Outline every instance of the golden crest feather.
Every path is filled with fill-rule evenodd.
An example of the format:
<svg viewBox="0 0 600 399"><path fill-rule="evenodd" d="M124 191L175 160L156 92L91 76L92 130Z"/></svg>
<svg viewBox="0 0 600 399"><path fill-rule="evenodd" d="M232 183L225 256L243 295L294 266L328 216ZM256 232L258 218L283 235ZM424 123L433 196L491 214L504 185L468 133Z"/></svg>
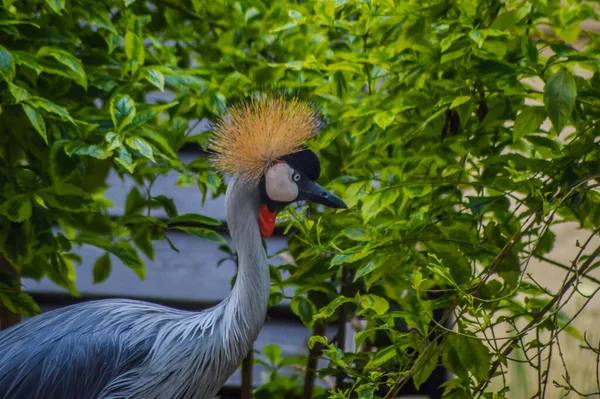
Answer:
<svg viewBox="0 0 600 399"><path fill-rule="evenodd" d="M217 123L210 146L214 153L211 158L212 164L221 171L233 175L239 173L244 180L258 181L277 158L302 150L305 141L315 135L320 125L317 113L310 105L295 98L287 99L279 97L269 99L261 98L252 100L230 108L223 118Z"/></svg>

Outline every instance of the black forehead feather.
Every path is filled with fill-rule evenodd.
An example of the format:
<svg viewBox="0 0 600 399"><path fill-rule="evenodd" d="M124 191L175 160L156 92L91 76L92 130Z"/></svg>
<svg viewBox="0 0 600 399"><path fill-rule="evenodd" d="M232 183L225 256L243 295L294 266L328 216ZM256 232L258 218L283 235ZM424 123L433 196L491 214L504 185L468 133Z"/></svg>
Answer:
<svg viewBox="0 0 600 399"><path fill-rule="evenodd" d="M281 157L281 160L285 161L289 165L293 168L305 174L310 180L315 181L319 178L320 174L320 163L315 153L310 150L306 149L301 151Z"/></svg>

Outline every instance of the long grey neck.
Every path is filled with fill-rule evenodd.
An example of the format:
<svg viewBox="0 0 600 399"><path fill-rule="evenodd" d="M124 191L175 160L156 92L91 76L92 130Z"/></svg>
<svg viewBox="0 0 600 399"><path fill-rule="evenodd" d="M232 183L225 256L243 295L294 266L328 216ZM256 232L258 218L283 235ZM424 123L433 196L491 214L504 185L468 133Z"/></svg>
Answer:
<svg viewBox="0 0 600 399"><path fill-rule="evenodd" d="M234 176L227 189L225 202L228 227L237 251L238 259L238 271L236 281L232 290L225 302L223 321L224 333L235 358L244 358L261 329L264 323L270 292L270 276L267 258L262 243L258 222L260 199L257 185L244 182L238 176Z"/></svg>

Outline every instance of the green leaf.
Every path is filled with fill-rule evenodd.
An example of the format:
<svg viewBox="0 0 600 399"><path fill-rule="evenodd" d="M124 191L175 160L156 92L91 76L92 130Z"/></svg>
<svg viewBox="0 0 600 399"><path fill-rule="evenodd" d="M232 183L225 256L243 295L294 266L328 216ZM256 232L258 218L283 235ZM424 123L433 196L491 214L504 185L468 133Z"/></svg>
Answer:
<svg viewBox="0 0 600 399"><path fill-rule="evenodd" d="M151 146L142 138L135 137L133 138L128 138L124 141L128 147L140 153L144 157L149 159L154 162L155 162L153 155L153 151Z"/></svg>
<svg viewBox="0 0 600 399"><path fill-rule="evenodd" d="M124 94L120 94L112 98L110 105L110 112L114 127L118 134L127 124L132 122L136 114L136 110L134 101L128 95Z"/></svg>
<svg viewBox="0 0 600 399"><path fill-rule="evenodd" d="M214 231L209 229L198 227L174 226L172 228L183 231L189 234L202 239L219 244L227 244L227 242L221 235Z"/></svg>
<svg viewBox="0 0 600 399"><path fill-rule="evenodd" d="M112 151L121 146L122 145L121 140L121 136L113 132L110 132L105 135L105 141L109 144L108 151Z"/></svg>
<svg viewBox="0 0 600 399"><path fill-rule="evenodd" d="M14 224L7 226L8 234L3 244L3 251L4 255L16 269L18 273L24 264L29 260L31 254L32 244L29 237L28 238L27 223L21 224Z"/></svg>
<svg viewBox="0 0 600 399"><path fill-rule="evenodd" d="M309 349L313 349L314 345L317 343L319 343L323 345L327 345L328 343L328 339L326 336L322 336L316 335L309 338L308 345Z"/></svg>
<svg viewBox="0 0 600 399"><path fill-rule="evenodd" d="M451 334L448 338L448 342L455 350L463 366L468 370L480 381L488 380L491 361L491 356L489 350L481 340L474 337L467 336L460 334Z"/></svg>
<svg viewBox="0 0 600 399"><path fill-rule="evenodd" d="M371 260L365 264L360 267L359 268L356 272L354 279L354 283L355 282L360 278L365 276L376 270L382 266L386 264L383 258L379 257L378 258Z"/></svg>
<svg viewBox="0 0 600 399"><path fill-rule="evenodd" d="M412 185L408 186L403 186L402 188L403 194L412 199L415 198L419 198L424 196L428 194L432 191L432 186L430 185Z"/></svg>
<svg viewBox="0 0 600 399"><path fill-rule="evenodd" d="M454 374L464 380L468 380L468 371L461 361L456 349L456 338L453 334L448 337L448 344L444 346L445 349L442 355L442 362L445 367Z"/></svg>
<svg viewBox="0 0 600 399"><path fill-rule="evenodd" d="M225 111L226 107L226 99L224 95L220 93L213 93L209 95L208 100L206 105L209 111L215 115L221 115Z"/></svg>
<svg viewBox="0 0 600 399"><path fill-rule="evenodd" d="M79 155L83 155L92 157L98 159L107 159L110 154L106 149L98 145L94 144L90 145L81 141L73 141L68 143L64 147L64 151L68 156Z"/></svg>
<svg viewBox="0 0 600 399"><path fill-rule="evenodd" d="M480 30L474 30L470 33L469 37L476 43L479 48L481 48L484 43L485 39L485 37L484 33Z"/></svg>
<svg viewBox="0 0 600 399"><path fill-rule="evenodd" d="M563 68L559 71L550 77L544 89L544 104L549 117L557 133L561 133L570 116L575 105L577 94L577 90L574 77L568 70Z"/></svg>
<svg viewBox="0 0 600 399"><path fill-rule="evenodd" d="M360 385L355 391L358 396L357 399L372 399L374 394L374 387L369 385Z"/></svg>
<svg viewBox="0 0 600 399"><path fill-rule="evenodd" d="M14 78L15 74L15 64L13 56L6 48L0 45L0 73L4 80L11 83Z"/></svg>
<svg viewBox="0 0 600 399"><path fill-rule="evenodd" d="M58 182L67 180L76 173L81 162L80 158L77 156L71 156L67 155L64 149L65 147L65 141L56 141L53 145L51 150L50 167L50 172L54 182Z"/></svg>
<svg viewBox="0 0 600 399"><path fill-rule="evenodd" d="M127 170L128 172L133 173L135 166L132 159L131 154L123 147L119 147L117 150L117 156L115 157L115 161Z"/></svg>
<svg viewBox="0 0 600 399"><path fill-rule="evenodd" d="M142 280L145 278L146 270L143 262L136 251L128 241L124 240L113 242L98 237L80 236L75 240L80 243L91 245L104 250L116 256L126 266L132 269Z"/></svg>
<svg viewBox="0 0 600 399"><path fill-rule="evenodd" d="M14 98L16 103L19 103L28 99L31 97L30 93L25 89L21 87L11 83L9 83L9 90L12 95Z"/></svg>
<svg viewBox="0 0 600 399"><path fill-rule="evenodd" d="M53 102L41 97L32 97L24 101L28 104L38 109L42 109L50 114L57 116L61 119L75 124L75 122L67 110L63 107L58 105Z"/></svg>
<svg viewBox="0 0 600 399"><path fill-rule="evenodd" d="M52 10L56 13L60 15L61 15L61 11L65 8L65 0L45 0L46 4L49 5Z"/></svg>
<svg viewBox="0 0 600 399"><path fill-rule="evenodd" d="M395 118L395 113L391 111L384 111L377 113L374 117L374 121L380 128L384 130L388 128L387 127L391 125Z"/></svg>
<svg viewBox="0 0 600 399"><path fill-rule="evenodd" d="M140 213L145 208L146 204L146 200L141 194L137 187L134 186L130 191L126 199L125 211L125 215L132 215Z"/></svg>
<svg viewBox="0 0 600 399"><path fill-rule="evenodd" d="M513 135L513 142L516 142L525 136L537 130L540 126L546 117L546 112L543 107L538 107L532 106L526 108L519 114L515 120Z"/></svg>
<svg viewBox="0 0 600 399"><path fill-rule="evenodd" d="M109 252L106 252L98 258L94 264L93 269L93 280L94 284L100 283L106 280L109 276L111 272L111 263L110 256Z"/></svg>
<svg viewBox="0 0 600 399"><path fill-rule="evenodd" d="M469 208L475 217L479 217L488 211L493 204L498 203L505 202L506 198L503 196L480 196L482 197L467 196L469 203Z"/></svg>
<svg viewBox="0 0 600 399"><path fill-rule="evenodd" d="M50 258L50 263L46 267L46 273L48 276L54 283L68 291L72 296L79 296L79 293L75 284L75 279L76 275L73 263L66 257L59 253L53 253Z"/></svg>
<svg viewBox="0 0 600 399"><path fill-rule="evenodd" d="M372 253L372 251L364 250L363 251L346 253L342 253L335 255L331 261L330 266L335 266L355 262L368 256Z"/></svg>
<svg viewBox="0 0 600 399"><path fill-rule="evenodd" d="M145 59L145 50L144 43L142 38L131 31L127 31L125 38L125 52L127 57L132 63L132 71L136 72L138 67L144 65Z"/></svg>
<svg viewBox="0 0 600 399"><path fill-rule="evenodd" d="M156 218L151 216L131 214L132 215L121 217L120 219L122 224L127 225L136 225L134 224L142 225L146 224L147 225L157 226L161 229L167 229L167 224ZM131 194L137 192L132 189L132 190L128 196L128 201L131 197Z"/></svg>
<svg viewBox="0 0 600 399"><path fill-rule="evenodd" d="M444 52L450 48L455 42L465 36L465 34L463 33L456 33L449 35L445 35L440 42L441 51Z"/></svg>
<svg viewBox="0 0 600 399"><path fill-rule="evenodd" d="M82 10L86 13L89 22L93 23L102 28L110 32L115 35L119 34L109 17L110 14L106 11L101 11L94 7L90 7Z"/></svg>
<svg viewBox="0 0 600 399"><path fill-rule="evenodd" d="M158 88L159 90L164 91L165 78L162 72L154 68L144 68L143 71L143 77L151 84Z"/></svg>
<svg viewBox="0 0 600 399"><path fill-rule="evenodd" d="M290 305L293 312L298 316L299 316L304 325L309 328L312 328L313 322L313 318L316 312L316 308L312 301L307 298L303 296L295 296L292 300Z"/></svg>
<svg viewBox="0 0 600 399"><path fill-rule="evenodd" d="M27 317L32 317L37 315L40 313L40 309L36 302L32 299L30 295L23 291L7 286L6 284L0 283L0 301L10 312L23 315Z"/></svg>
<svg viewBox="0 0 600 399"><path fill-rule="evenodd" d="M442 171L442 177L447 177L457 173L461 172L463 168L459 165L451 165L447 167Z"/></svg>
<svg viewBox="0 0 600 399"><path fill-rule="evenodd" d="M21 107L27 116L32 125L48 145L48 141L46 127L44 120L40 113L37 110L37 109L25 103L21 103Z"/></svg>
<svg viewBox="0 0 600 399"><path fill-rule="evenodd" d="M155 253L155 249L152 240L154 233L150 229L146 229L141 232L136 234L133 238L134 243L143 253L147 257L151 260L154 260Z"/></svg>
<svg viewBox="0 0 600 399"><path fill-rule="evenodd" d="M59 188L51 187L38 191L38 195L42 197L46 205L52 208L60 209L75 212L86 212L97 211L97 205L92 196L82 189L78 187L62 182Z"/></svg>
<svg viewBox="0 0 600 399"><path fill-rule="evenodd" d="M379 350L375 355L367 364L365 367L365 371L372 370L379 367L398 355L395 345L392 345Z"/></svg>
<svg viewBox="0 0 600 399"><path fill-rule="evenodd" d="M380 316L386 313L389 308L389 304L386 299L376 295L369 294L361 296L361 305L363 309L370 309L374 310L376 314Z"/></svg>
<svg viewBox="0 0 600 399"><path fill-rule="evenodd" d="M264 346L262 350L262 351L265 355L270 361L272 365L278 365L281 359L281 348L277 345L273 344L269 344L265 346Z"/></svg>
<svg viewBox="0 0 600 399"><path fill-rule="evenodd" d="M345 228L347 229L343 230L342 234L348 238L355 241L368 241L370 240L368 236L367 235L366 228L362 226L352 226L354 227Z"/></svg>
<svg viewBox="0 0 600 399"><path fill-rule="evenodd" d="M327 319L327 318L331 317L338 307L345 303L353 303L357 302L353 299L342 296L338 296L325 307L321 309L317 315L312 320L323 318Z"/></svg>
<svg viewBox="0 0 600 399"><path fill-rule="evenodd" d="M522 53L526 56L530 63L537 65L539 53L535 43L532 39L524 35L521 39L521 49Z"/></svg>
<svg viewBox="0 0 600 399"><path fill-rule="evenodd" d="M500 30L507 30L512 28L524 18L529 12L531 8L529 5L529 7L523 6L518 9L514 10L507 11L497 16L496 18L490 27L491 29Z"/></svg>
<svg viewBox="0 0 600 399"><path fill-rule="evenodd" d="M0 210L2 214L9 218L11 221L19 223L23 222L31 217L32 213L32 204L30 199L28 195L24 194L19 194L10 198L6 201L1 204Z"/></svg>
<svg viewBox="0 0 600 399"><path fill-rule="evenodd" d="M413 381L416 388L418 390L422 384L428 380L432 373L436 368L439 355L438 356L437 346L435 342L431 342L425 351L421 353L421 355L418 359L415 366L415 372L413 376Z"/></svg>
<svg viewBox="0 0 600 399"><path fill-rule="evenodd" d="M127 7L135 2L137 0L123 0L124 2L125 7Z"/></svg>
<svg viewBox="0 0 600 399"><path fill-rule="evenodd" d="M87 88L87 77L81 61L68 52L60 48L45 46L39 49L37 53L38 57L51 57L53 58L73 73L73 79L86 90Z"/></svg>
<svg viewBox="0 0 600 399"><path fill-rule="evenodd" d="M367 222L396 201L400 193L398 189L392 188L390 189L384 189L374 193L370 195L364 200L363 205L361 210L362 216L365 222Z"/></svg>
<svg viewBox="0 0 600 399"><path fill-rule="evenodd" d="M163 195L160 195L156 197L153 197L153 199L159 202L163 207L165 211L170 218L175 218L178 214L176 207L172 198L169 198Z"/></svg>
<svg viewBox="0 0 600 399"><path fill-rule="evenodd" d="M177 223L199 223L214 226L218 226L222 224L219 220L202 215L198 214L187 213L182 215L176 216L169 220L169 225Z"/></svg>
<svg viewBox="0 0 600 399"><path fill-rule="evenodd" d="M460 97L456 97L452 102L450 106L450 109L453 109L458 107L470 101L471 100L471 96L458 96Z"/></svg>

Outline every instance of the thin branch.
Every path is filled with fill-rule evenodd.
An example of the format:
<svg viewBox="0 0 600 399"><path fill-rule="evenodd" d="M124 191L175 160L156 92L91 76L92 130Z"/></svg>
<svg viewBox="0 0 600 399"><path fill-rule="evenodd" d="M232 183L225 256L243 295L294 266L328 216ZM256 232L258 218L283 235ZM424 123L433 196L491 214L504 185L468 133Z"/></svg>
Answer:
<svg viewBox="0 0 600 399"><path fill-rule="evenodd" d="M572 271L572 268L568 266L543 256L536 256L534 255L535 258L541 261L551 264L560 268L567 271ZM589 275L586 274L582 276L590 281L600 285L600 280L597 279Z"/></svg>
<svg viewBox="0 0 600 399"><path fill-rule="evenodd" d="M526 326L518 336L522 335L540 322L543 318L570 289L577 280L579 275L584 274L592 265L594 261L600 254L600 245L594 251L579 269L577 269L577 273L568 280L563 286L559 293L551 300L538 313ZM509 341L504 345L505 348L501 354L494 362L491 367L488 380L481 383L477 387L474 392L474 396L477 395L482 396L484 390L497 370L503 358L509 355L512 351L517 338Z"/></svg>

